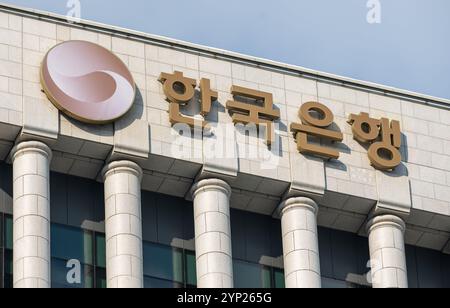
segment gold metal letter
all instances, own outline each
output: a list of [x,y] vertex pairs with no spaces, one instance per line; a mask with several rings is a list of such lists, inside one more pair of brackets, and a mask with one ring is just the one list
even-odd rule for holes
[[[329,139],[328,140],[341,142],[343,139],[343,134],[339,132],[331,131],[327,128],[334,122],[334,116],[329,108],[322,104],[317,102],[309,102],[302,105],[299,114],[299,116],[303,124],[296,123],[292,123],[290,130],[293,132],[296,139],[299,152],[305,154],[309,154],[322,157],[329,159],[339,159],[339,151],[325,147],[308,143],[308,136],[312,136]],[[320,118],[316,118],[311,115],[311,112],[316,112]]]
[[362,113],[359,115],[351,114],[348,123],[352,125],[352,129],[355,140],[364,143],[372,143],[368,151],[369,160],[376,169],[383,170],[392,170],[401,164],[401,154],[399,150],[401,147],[401,138],[400,123],[397,121],[391,121],[385,118],[378,120],[370,118],[367,113]]
[[269,147],[274,139],[274,134],[273,121],[280,118],[280,111],[273,109],[273,98],[272,94],[247,88],[236,86],[232,86],[231,91],[234,97],[240,96],[246,98],[255,100],[257,102],[262,102],[262,106],[260,106],[234,101],[228,101],[226,104],[227,109],[229,109],[234,123],[240,123],[247,124],[252,123],[258,125],[266,125],[266,143]]
[[[180,106],[186,106],[195,96],[195,90],[197,83],[195,79],[184,77],[183,73],[175,70],[174,74],[162,73],[159,80],[163,83],[163,89],[169,103],[169,115],[171,124],[174,125],[178,123],[182,123],[187,124],[192,127],[199,124],[204,128],[207,124],[206,121],[194,119],[194,118],[182,115],[180,111]],[[201,105],[201,115],[205,116],[210,112],[212,103],[214,101],[218,99],[218,94],[216,91],[212,91],[210,87],[210,80],[206,79],[202,79],[200,83],[201,95],[200,103]]]

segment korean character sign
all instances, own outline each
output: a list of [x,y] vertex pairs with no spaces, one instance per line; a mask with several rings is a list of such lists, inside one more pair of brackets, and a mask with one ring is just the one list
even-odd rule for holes
[[387,118],[383,118],[380,120],[370,118],[368,113],[360,113],[359,115],[351,114],[348,122],[352,125],[352,129],[355,140],[356,140],[362,143],[371,143],[368,151],[368,155],[371,163],[376,169],[387,171],[392,170],[401,164],[402,157],[400,150],[402,142],[401,139],[400,121],[391,121]]
[[280,111],[273,108],[273,95],[269,93],[264,92],[238,86],[232,86],[231,92],[236,99],[240,97],[262,103],[262,106],[253,104],[236,101],[228,101],[226,106],[232,115],[233,122],[238,123],[247,124],[251,123],[255,124],[259,127],[263,125],[266,127],[266,144],[270,147],[274,141],[275,129],[274,131],[273,121],[280,119]]
[[[170,122],[174,125],[180,123],[188,124],[192,129],[200,122],[203,129],[207,126],[207,121],[198,121],[198,120],[181,114],[179,106],[188,105],[195,96],[195,89],[197,86],[197,80],[185,77],[182,72],[175,71],[173,74],[163,73],[160,76],[160,81],[163,85],[163,89],[169,103],[169,112]],[[211,90],[210,84],[210,80],[202,78],[200,82],[200,88],[201,96],[200,100],[201,110],[201,114],[204,118],[211,110],[212,103],[218,99],[218,92]]]
[[[290,128],[294,135],[295,136],[299,152],[303,154],[309,154],[329,159],[339,159],[339,151],[328,147],[309,143],[308,137],[312,136],[329,140],[333,142],[341,142],[343,139],[343,134],[340,132],[332,131],[330,128],[334,121],[334,116],[331,110],[324,105],[318,102],[307,102],[301,106],[299,114],[302,123],[292,123]],[[317,116],[313,116],[314,112]]]

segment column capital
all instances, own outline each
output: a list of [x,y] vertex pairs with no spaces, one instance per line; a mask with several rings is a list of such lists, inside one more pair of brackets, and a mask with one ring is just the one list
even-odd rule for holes
[[380,227],[389,226],[394,227],[398,229],[403,233],[404,233],[406,229],[406,225],[403,219],[398,216],[392,215],[379,215],[381,216],[376,216],[369,220],[366,226],[366,229],[369,235],[373,230],[374,230]]
[[281,217],[284,213],[291,209],[296,208],[302,208],[308,210],[312,212],[317,216],[319,209],[318,205],[317,204],[313,199],[306,197],[293,197],[285,200],[280,204],[276,211],[275,216]]
[[117,173],[130,173],[137,176],[141,182],[143,174],[143,172],[142,168],[136,163],[131,161],[126,160],[123,160],[119,161],[114,161],[109,163],[103,168],[102,173],[102,177],[104,181],[109,175],[111,175]]
[[222,190],[228,197],[228,199],[231,195],[232,190],[229,184],[226,182],[220,179],[204,179],[206,180],[201,180],[194,184],[191,189],[191,194],[193,198],[200,192],[202,192],[210,190]]
[[38,141],[23,141],[25,142],[21,142],[14,146],[12,150],[10,156],[13,163],[15,159],[15,158],[24,153],[31,152],[33,152],[43,154],[50,160],[52,159],[52,151],[45,143]]

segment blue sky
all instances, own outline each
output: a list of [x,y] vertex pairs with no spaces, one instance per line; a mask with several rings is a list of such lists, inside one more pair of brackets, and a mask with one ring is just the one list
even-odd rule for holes
[[[367,22],[367,0],[149,0],[113,1],[109,0],[80,0],[82,18],[229,50],[305,67],[445,98],[450,98],[450,0],[379,0],[381,7],[381,24],[371,24]],[[67,14],[66,0],[0,0],[4,2],[63,14]]]

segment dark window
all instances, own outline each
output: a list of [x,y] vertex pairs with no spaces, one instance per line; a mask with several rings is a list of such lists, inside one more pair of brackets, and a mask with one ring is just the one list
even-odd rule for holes
[[106,248],[105,235],[100,233],[96,233],[95,236],[95,288],[107,288],[106,271]]
[[410,288],[444,288],[449,287],[450,267],[450,256],[436,251],[418,247],[406,246],[406,251],[409,285]]
[[160,279],[149,277],[145,276],[147,277],[144,277],[144,288],[160,288],[158,289],[165,288],[183,288],[183,284],[167,280]]
[[322,277],[322,288],[327,289],[337,289],[348,288],[348,283],[342,280],[333,279],[324,277]]
[[97,267],[95,271],[95,287],[98,288],[107,288],[106,271],[106,269],[104,268]]
[[13,254],[12,250],[6,250],[5,248],[4,255],[4,288],[12,288],[13,286]]
[[[0,248],[0,277],[4,278],[4,248]],[[4,279],[1,279],[0,283],[0,287],[3,288],[4,288]]]
[[1,215],[2,235],[2,248],[3,246],[2,253],[2,266],[3,288],[13,288],[13,250],[12,252],[13,246],[13,220],[12,216],[8,215]]
[[51,254],[53,258],[68,260],[74,259],[78,260],[83,264],[93,265],[93,243],[92,232],[87,231],[77,228],[53,224],[51,227]]
[[144,255],[144,275],[147,276],[182,283],[184,279],[183,274],[183,254],[182,250],[168,246],[150,243],[144,243],[143,249]]
[[238,260],[233,260],[234,282],[234,286],[237,288],[284,288],[284,273],[281,269],[277,269],[255,263],[251,263]]
[[70,272],[71,268],[68,267],[68,261],[59,259],[53,257],[51,263],[52,288],[94,288],[94,271],[93,266],[81,264],[81,272],[80,282],[71,282],[70,278]]
[[366,285],[358,285],[355,281],[364,281],[367,274],[371,269],[366,266],[370,258],[369,255],[368,240],[355,234],[318,227],[320,260],[322,279],[322,288],[347,288],[366,287]]
[[5,223],[4,221],[5,227],[5,240],[4,247],[7,249],[12,250],[13,248],[13,218],[10,216],[5,216]]
[[264,267],[258,264],[251,263],[240,261],[233,261],[234,275],[234,286],[237,288],[266,288],[270,287],[270,277],[269,280],[269,285],[267,285],[267,275],[266,271]]
[[95,252],[96,257],[95,264],[97,267],[106,268],[106,250],[105,235],[97,233],[95,237],[96,248]]
[[[51,245],[52,267],[51,271],[52,279],[52,287],[57,288],[99,288],[106,287],[105,254],[105,242],[104,235],[74,227],[56,224],[51,224]],[[79,265],[79,272],[76,270]]]
[[197,285],[196,268],[196,259],[195,252],[190,251],[186,251],[185,254],[186,274],[186,284],[189,286],[193,286]]
[[277,288],[285,288],[285,280],[284,271],[280,269],[274,269],[274,287]]
[[195,253],[193,252],[165,245],[152,243],[148,242],[144,242],[143,246],[144,260],[144,286],[147,288],[155,287],[160,288],[192,287],[196,285],[196,264]]

